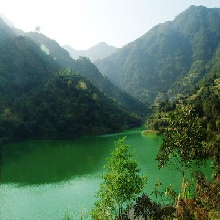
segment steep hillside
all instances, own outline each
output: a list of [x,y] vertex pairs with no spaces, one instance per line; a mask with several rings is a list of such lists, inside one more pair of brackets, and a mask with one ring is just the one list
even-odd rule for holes
[[8,39],[0,43],[0,97],[1,97],[0,101],[2,105],[13,102],[15,98],[29,92],[29,91],[34,90],[38,87],[39,83],[43,82],[52,72],[57,71],[61,68],[52,58],[47,56],[39,49],[38,45],[28,38],[26,37],[20,36],[18,37],[8,38]]
[[95,65],[87,58],[82,57],[77,60],[73,60],[70,56],[68,52],[64,49],[55,41],[48,38],[42,34],[35,32],[32,32],[25,34],[39,44],[42,49],[56,60],[56,62],[64,68],[69,68],[76,72],[81,74],[91,81],[102,91],[109,97],[115,100],[125,108],[130,111],[140,114],[146,113],[147,109],[147,106],[138,101],[125,92],[124,92],[113,84],[105,77],[100,73]]
[[1,43],[5,40],[11,38],[15,36],[15,34],[12,28],[8,26],[7,26],[3,19],[2,19],[0,15],[0,43]]
[[95,62],[100,71],[118,86],[137,98],[144,101],[154,102],[156,98],[159,99],[170,98],[179,94],[184,94],[190,90],[206,73],[205,68],[206,64],[211,60],[218,46],[220,37],[220,9],[209,9],[202,6],[198,7],[192,6],[182,13],[173,21],[160,24],[153,28],[143,36],[119,50],[114,54],[104,59]]
[[100,42],[100,43],[86,50],[76,50],[72,48],[72,47],[68,45],[64,45],[63,48],[67,50],[72,58],[74,59],[78,59],[81,56],[89,58],[93,63],[95,60],[102,59],[109,56],[115,52],[118,49],[113,46],[111,46],[103,42]]
[[206,69],[207,73],[205,77],[197,83],[197,84],[191,92],[190,96],[188,98],[188,102],[194,105],[198,112],[199,112],[200,116],[202,119],[203,124],[207,129],[209,131],[220,132],[220,45],[219,45],[213,58],[206,66]]
[[147,122],[147,126],[149,130],[158,130],[163,133],[164,128],[168,126],[168,112],[173,111],[177,106],[185,104],[191,104],[196,110],[199,115],[201,124],[208,132],[211,137],[220,134],[220,45],[219,45],[212,59],[208,63],[205,67],[206,74],[193,88],[187,95],[171,102],[167,100],[160,103],[154,114],[149,117]]
[[140,120],[130,115],[122,109],[117,106],[111,99],[109,99],[102,93],[84,77],[69,70],[64,70],[51,74],[48,79],[34,90],[14,100],[13,104],[10,107],[1,109],[0,120],[1,125],[0,132],[0,138],[17,138],[50,137],[69,138],[77,137],[83,134],[99,134],[111,132],[116,132],[128,127],[138,126],[140,124]]

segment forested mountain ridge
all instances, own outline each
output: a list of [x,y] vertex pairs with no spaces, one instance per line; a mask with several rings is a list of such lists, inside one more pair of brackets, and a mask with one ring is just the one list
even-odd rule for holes
[[20,121],[19,125],[14,135],[21,137],[57,137],[64,138],[68,137],[72,138],[84,134],[100,134],[119,131],[124,128],[131,127],[138,125],[140,121],[116,105],[112,100],[108,98],[84,77],[79,74],[76,74],[69,70],[64,69],[56,73],[51,74],[47,80],[40,86],[36,90],[31,92],[25,96],[16,100],[13,106]]
[[170,102],[167,99],[159,104],[154,114],[149,117],[147,122],[147,126],[149,130],[156,130],[164,133],[164,128],[168,127],[168,113],[176,109],[180,105],[189,104],[193,106],[197,113],[201,124],[207,131],[211,136],[219,136],[220,132],[220,48],[219,45],[214,55],[212,60],[207,64],[205,68],[206,74],[193,88],[188,94],[175,100]]
[[109,45],[104,42],[101,42],[96,45],[86,50],[76,50],[72,48],[72,47],[68,45],[64,45],[63,48],[67,50],[72,58],[74,59],[78,59],[80,56],[87,57],[93,62],[96,60],[101,59],[102,59],[109,56],[115,52],[116,52],[117,48],[114,47]]
[[192,6],[176,17],[174,21],[157,25],[140,38],[120,49],[113,55],[102,60],[96,61],[95,63],[101,72],[117,85],[132,95],[144,101],[155,102],[155,100],[175,97],[179,94],[185,94],[190,91],[197,82],[202,79],[206,72],[206,65],[213,57],[218,46],[220,37],[220,9],[209,9],[202,6]]
[[[55,137],[55,138],[74,137],[84,134],[98,134],[102,133],[115,132],[127,127],[140,125],[140,119],[122,109],[124,108],[118,106],[116,102],[106,96],[93,84],[84,77],[79,74],[69,70],[64,69],[60,71],[62,67],[53,56],[48,56],[42,48],[27,36],[19,36],[1,20],[0,35],[3,36],[0,45],[0,142],[5,142],[21,138],[28,139],[36,137],[39,138],[46,137],[50,138]],[[80,65],[84,68],[84,64]]]
[[101,74],[97,68],[88,58],[82,57],[76,60],[72,59],[67,51],[59,45],[56,41],[51,39],[40,33],[34,32],[26,33],[26,35],[36,42],[43,50],[56,60],[57,63],[64,68],[71,68],[74,72],[79,73],[86,77],[86,78],[90,80],[102,91],[109,97],[113,99],[123,106],[123,107],[129,111],[139,113],[137,114],[142,114],[147,112],[147,105],[142,104],[142,103],[131,96],[127,93],[120,89],[112,83],[105,77]]

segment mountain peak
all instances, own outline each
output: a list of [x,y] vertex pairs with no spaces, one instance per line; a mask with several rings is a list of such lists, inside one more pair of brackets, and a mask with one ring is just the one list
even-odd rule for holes
[[101,42],[96,45],[109,45],[105,42]]
[[111,46],[104,42],[101,42],[96,45],[86,50],[76,50],[72,48],[72,47],[68,45],[64,45],[63,48],[67,50],[72,58],[74,59],[78,59],[80,56],[84,56],[89,58],[92,61],[99,60],[97,59],[102,59],[109,56],[117,50],[118,49],[113,46]]

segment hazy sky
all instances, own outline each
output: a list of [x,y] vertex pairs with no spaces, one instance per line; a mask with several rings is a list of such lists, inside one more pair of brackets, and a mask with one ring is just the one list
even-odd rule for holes
[[75,49],[86,49],[100,42],[105,42],[116,47],[120,47],[136,39],[145,33],[151,28],[159,23],[174,19],[176,15],[188,8],[191,5],[204,5],[211,8],[216,7],[220,7],[220,0],[0,0],[0,11],[8,18],[19,28],[25,31],[33,31],[36,26],[40,26],[42,33],[55,40],[61,45],[68,44]]

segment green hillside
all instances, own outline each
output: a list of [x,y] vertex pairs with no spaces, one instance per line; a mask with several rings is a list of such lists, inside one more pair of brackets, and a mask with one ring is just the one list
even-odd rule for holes
[[215,53],[219,43],[220,35],[220,9],[209,9],[202,6],[192,6],[176,17],[174,21],[157,25],[140,38],[120,49],[113,55],[105,59],[97,61],[95,63],[101,72],[117,85],[135,97],[143,101],[148,101],[152,103],[157,100],[175,97],[179,94],[185,94],[190,91],[193,87],[206,73],[206,66],[210,61]]
[[88,58],[82,57],[76,60],[72,59],[67,51],[63,48],[54,40],[52,40],[40,33],[35,32],[31,32],[26,34],[29,37],[37,43],[41,48],[45,49],[46,54],[47,53],[55,59],[57,63],[64,68],[69,68],[76,72],[81,74],[91,81],[102,91],[109,97],[113,99],[118,102],[121,106],[129,111],[134,112],[139,114],[143,114],[147,112],[147,105],[142,104],[141,102],[132,97],[127,93],[123,91],[116,86],[112,83],[105,77],[101,74],[97,68]]
[[[69,70],[64,70],[54,73],[39,87],[21,98],[19,98],[13,103],[12,110],[4,109],[4,112],[2,116],[3,123],[6,123],[8,119],[14,119],[13,121],[14,125],[13,136],[20,137],[76,137],[83,134],[99,134],[119,131],[124,128],[131,127],[139,125],[140,121],[123,110],[116,106],[116,104],[102,93],[84,77]],[[0,132],[2,135],[5,132]]]
[[[1,36],[4,36],[0,44],[0,142],[5,142],[17,139],[29,139],[35,137],[40,138],[44,137],[51,138],[58,138],[75,137],[84,134],[97,134],[120,131],[122,129],[140,125],[140,119],[128,113],[113,100],[109,98],[94,85],[84,77],[70,70],[64,70],[58,71],[63,68],[54,57],[47,55],[38,44],[26,36],[16,36],[12,29],[7,27],[2,20],[2,25],[0,29]],[[83,62],[80,66],[86,70]]]

